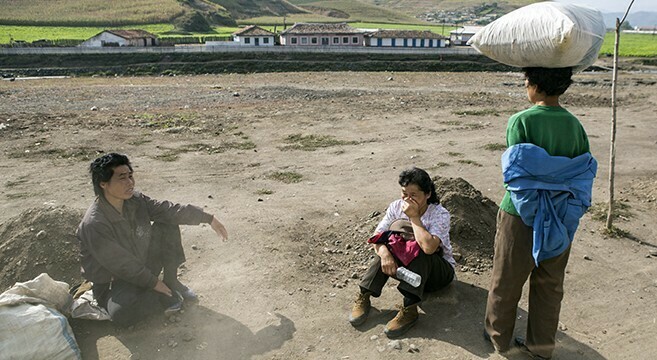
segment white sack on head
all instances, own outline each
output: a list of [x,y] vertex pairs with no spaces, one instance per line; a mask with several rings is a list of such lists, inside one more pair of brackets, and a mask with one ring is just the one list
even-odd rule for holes
[[598,10],[582,6],[552,2],[542,2],[523,7],[504,15],[477,32],[467,43],[486,56],[507,65],[519,67],[539,67],[554,68],[573,67],[575,72],[583,70],[595,62],[604,39],[606,29],[602,15]]

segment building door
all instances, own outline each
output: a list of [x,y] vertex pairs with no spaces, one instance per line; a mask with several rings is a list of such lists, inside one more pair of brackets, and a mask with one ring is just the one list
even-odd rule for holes
[[396,40],[394,37],[392,40],[391,46],[394,47],[396,46]]
[[255,44],[255,46],[259,46],[260,45],[259,42],[260,38],[256,38],[258,37],[254,38]]
[[378,47],[382,47],[382,38],[378,38],[377,41],[377,45]]

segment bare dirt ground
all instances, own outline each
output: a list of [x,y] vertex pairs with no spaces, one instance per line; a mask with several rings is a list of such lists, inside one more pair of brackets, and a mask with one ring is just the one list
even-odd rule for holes
[[[364,243],[389,202],[400,196],[396,179],[402,169],[415,165],[443,178],[461,178],[475,189],[456,186],[481,201],[500,201],[503,193],[500,170],[507,116],[528,106],[519,73],[344,73],[302,73],[126,78],[90,78],[0,81],[0,233],[2,289],[38,270],[73,277],[62,263],[75,262],[71,249],[77,218],[94,198],[87,170],[88,162],[102,152],[118,151],[131,156],[138,188],[151,197],[201,205],[224,221],[231,236],[227,243],[219,241],[208,226],[183,226],[183,240],[188,259],[180,278],[200,294],[200,302],[174,318],[157,317],[130,329],[118,329],[108,322],[71,321],[85,359],[474,359],[481,358],[502,359],[480,336],[489,277],[490,225],[462,200],[454,199],[452,212],[472,213],[460,227],[482,236],[457,265],[458,282],[423,304],[420,320],[395,349],[383,333],[384,324],[393,317],[401,298],[392,279],[364,327],[355,329],[346,322],[361,274],[371,255]],[[566,279],[556,359],[652,359],[657,351],[657,232],[654,221],[657,211],[657,136],[657,73],[620,73],[615,194],[623,209],[615,224],[627,237],[607,237],[595,216],[603,207],[598,205],[583,218],[573,249]],[[608,197],[611,73],[586,73],[578,76],[562,103],[581,119],[590,136],[592,151],[600,164],[593,203],[604,203]],[[524,334],[527,304],[524,296],[518,312],[517,334]],[[522,359],[522,355],[511,352],[507,358]],[[411,343],[420,351],[409,353]]]

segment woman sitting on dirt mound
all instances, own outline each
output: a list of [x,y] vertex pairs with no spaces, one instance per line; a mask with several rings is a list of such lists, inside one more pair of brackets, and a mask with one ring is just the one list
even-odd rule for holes
[[389,277],[397,278],[398,267],[402,266],[421,276],[420,284],[416,287],[402,280],[397,288],[403,296],[403,302],[396,317],[387,323],[384,331],[388,337],[393,338],[402,335],[416,323],[419,317],[417,307],[423,299],[425,292],[433,292],[450,284],[454,277],[454,269],[455,263],[449,238],[450,222],[450,213],[439,203],[434,184],[426,171],[415,167],[400,173],[398,182],[401,187],[401,199],[391,202],[384,217],[378,225],[373,236],[370,240],[377,255],[360,283],[360,293],[354,304],[349,320],[352,325],[357,326],[365,322],[371,307],[370,296],[379,297],[383,288]]
[[[166,201],[158,201],[136,191],[131,163],[125,155],[109,153],[91,162],[90,169],[94,191],[97,197],[86,213],[76,233],[81,245],[81,264],[83,276],[93,283],[93,294],[99,305],[107,309],[113,321],[120,326],[129,326],[139,322],[147,316],[160,312],[171,313],[179,311],[182,307],[183,300],[196,300],[196,293],[180,282],[177,277],[177,269],[185,260],[179,224],[196,225],[207,222],[220,238],[227,239],[227,231],[217,218],[197,206],[176,204]],[[162,271],[163,280],[158,277]]]

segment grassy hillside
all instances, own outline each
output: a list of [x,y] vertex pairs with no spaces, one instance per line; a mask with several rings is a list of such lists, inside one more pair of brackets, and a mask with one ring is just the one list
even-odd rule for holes
[[23,0],[1,0],[0,5],[0,24],[9,25],[58,25],[81,26],[162,23],[169,22],[174,18],[181,15],[185,10],[178,0],[47,0],[47,7],[45,1]]
[[[312,15],[298,15],[292,14],[287,16],[287,23],[302,22],[336,22],[340,21],[361,22],[394,23],[421,23],[417,19],[407,14],[385,8],[386,7],[377,6],[356,0],[327,0],[323,1],[311,0],[289,0],[289,2],[307,10],[313,13]],[[277,19],[257,17],[240,21],[241,24],[250,21],[261,23]],[[282,20],[278,18],[278,23]]]
[[7,25],[96,26],[139,24],[172,23],[173,19],[179,17],[184,13],[194,11],[202,13],[211,21],[217,14],[222,17],[230,16],[234,19],[263,16],[276,16],[288,14],[300,14],[308,12],[284,0],[47,0],[49,6],[44,6],[43,2],[32,0],[0,0],[0,25]]
[[306,11],[284,0],[207,0],[220,5],[229,11],[234,19],[240,19],[264,16],[276,16],[288,14],[299,14],[306,13]]
[[470,8],[483,3],[489,3],[496,2],[500,8],[509,11],[525,5],[542,1],[543,0],[358,0],[370,4],[376,4],[382,7],[397,11],[403,12],[409,14],[415,15],[429,11],[444,10],[450,10],[466,8]]

